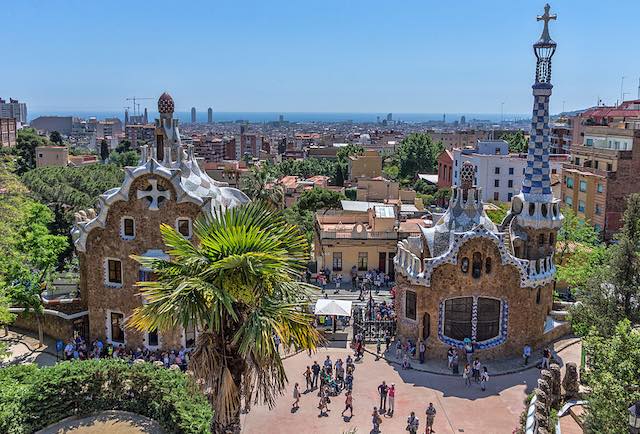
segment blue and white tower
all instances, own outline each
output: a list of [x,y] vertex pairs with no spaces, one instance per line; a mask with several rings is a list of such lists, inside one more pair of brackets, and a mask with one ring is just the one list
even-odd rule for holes
[[551,75],[551,61],[557,45],[551,38],[549,32],[549,22],[558,16],[549,14],[550,6],[546,3],[543,15],[537,17],[537,21],[545,21],[541,37],[533,46],[534,52],[537,60],[536,67],[535,82],[532,87],[534,99],[531,130],[526,167],[521,192],[513,198],[511,211],[503,224],[503,230],[508,223],[516,256],[532,259],[553,255],[557,230],[562,224],[563,217],[560,211],[560,201],[553,197],[549,161],[550,144],[549,109],[549,100],[552,92]]

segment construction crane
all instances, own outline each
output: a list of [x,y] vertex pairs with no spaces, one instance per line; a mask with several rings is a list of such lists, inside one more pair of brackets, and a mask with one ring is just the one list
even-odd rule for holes
[[134,97],[136,96],[129,98],[125,98],[126,101],[132,101],[133,104],[134,116],[138,116],[140,113],[139,114],[140,108],[140,104],[135,101],[144,100],[152,100],[155,98],[147,97]]

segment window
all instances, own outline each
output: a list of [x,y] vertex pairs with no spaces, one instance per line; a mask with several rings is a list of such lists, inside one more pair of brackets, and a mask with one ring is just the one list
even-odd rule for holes
[[150,270],[149,269],[141,268],[139,271],[139,281],[142,282],[154,281],[156,278],[155,279],[155,274]]
[[513,195],[513,193],[508,193],[508,201],[509,203],[512,199]]
[[612,163],[607,163],[607,171],[611,171],[613,170]]
[[122,285],[122,264],[120,260],[114,259],[107,259],[107,283],[109,284]]
[[544,233],[540,233],[538,237],[538,245],[539,247],[543,247],[545,243],[545,237]]
[[468,271],[469,265],[469,260],[467,257],[463,257],[461,261],[461,270],[464,274],[465,273]]
[[550,233],[549,236],[549,245],[552,247],[556,246],[555,245],[555,237],[553,233]]
[[536,294],[536,304],[538,304],[538,306],[541,302],[541,288],[538,288]]
[[580,163],[581,161],[579,157],[576,157],[575,160],[575,165],[580,166]]
[[589,146],[593,146],[593,139],[591,138],[586,138],[585,141],[585,145]]
[[405,300],[405,317],[411,319],[416,320],[416,293],[412,291],[406,291]]
[[493,200],[495,201],[499,201],[499,192],[494,192],[493,196]]
[[342,252],[333,252],[333,265],[332,267],[333,271],[342,271]]
[[574,179],[572,177],[568,177],[567,176],[566,181],[567,188],[571,188],[572,189],[574,185]]
[[567,205],[572,207],[573,203],[572,197],[570,196],[565,196],[565,202]]
[[499,300],[481,297],[477,299],[477,329],[475,339],[478,341],[484,341],[500,335],[499,334],[501,303]]
[[597,186],[597,191],[598,193],[602,193],[603,191],[603,185],[600,183],[598,183]]
[[464,297],[462,298],[455,298],[446,300],[444,310],[444,335],[450,338],[461,341],[472,336],[472,325],[473,297]]
[[579,182],[579,191],[584,192],[586,192],[587,188],[587,182],[582,180],[580,181]]
[[580,200],[578,206],[578,211],[584,213],[585,211],[585,202]]
[[551,170],[552,175],[553,174],[557,174],[557,169],[553,168]]
[[508,188],[513,188],[513,180],[508,180]]
[[500,174],[500,167],[495,167],[494,170],[494,174]]
[[594,162],[594,168],[597,169],[599,168],[599,162],[600,161],[596,160]]
[[513,175],[514,173],[514,169],[513,167],[509,167],[508,171],[509,175]]
[[601,209],[599,204],[595,204],[595,213],[596,215],[600,215],[601,213]]
[[499,179],[495,179],[494,182],[494,187],[499,187],[500,185],[500,181]]
[[423,334],[422,339],[427,339],[430,335],[430,314],[428,313],[424,313],[423,318]]
[[359,252],[358,255],[358,270],[361,271],[367,271],[368,269],[368,253],[366,252]]
[[191,234],[192,230],[191,225],[191,219],[187,218],[178,218],[176,222],[176,230],[182,235],[186,238],[191,238]]
[[125,342],[123,323],[124,316],[120,313],[112,312],[110,314],[110,338],[113,343],[117,343],[124,344]]
[[487,257],[485,260],[485,272],[486,274],[490,274],[492,269],[492,261],[491,257]]
[[482,268],[482,257],[481,253],[477,252],[473,254],[472,275],[474,278],[478,278],[481,276]]
[[123,217],[121,223],[121,235],[123,239],[135,239],[135,222],[133,218],[129,217]]
[[159,346],[159,338],[157,330],[153,331],[149,331],[147,334],[147,345],[152,347],[156,347]]
[[600,224],[596,224],[595,223],[594,228],[596,232],[601,232],[602,230],[602,226]]

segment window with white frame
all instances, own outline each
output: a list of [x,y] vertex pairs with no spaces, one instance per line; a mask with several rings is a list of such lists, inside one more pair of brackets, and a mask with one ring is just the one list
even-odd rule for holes
[[124,216],[121,220],[121,238],[127,240],[131,240],[135,238],[135,221],[133,217]]
[[106,258],[104,267],[105,277],[105,285],[112,287],[121,287],[123,282],[122,261],[118,259],[112,258]]
[[109,312],[108,325],[109,339],[111,343],[118,344],[124,344],[125,342],[124,319],[124,315],[119,312]]
[[191,238],[192,234],[192,223],[190,218],[178,218],[176,221],[176,230],[182,235],[186,238]]
[[146,341],[147,347],[159,347],[160,343],[159,335],[157,330],[153,330],[155,331],[150,331],[146,332]]

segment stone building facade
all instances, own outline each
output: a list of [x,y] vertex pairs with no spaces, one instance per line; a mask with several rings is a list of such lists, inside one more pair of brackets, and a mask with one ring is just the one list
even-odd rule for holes
[[243,193],[214,180],[199,168],[192,145],[185,149],[181,142],[177,119],[173,119],[173,99],[166,93],[160,97],[158,104],[160,118],[156,120],[156,147],[142,146],[139,166],[125,168],[125,178],[121,186],[108,191],[100,196],[98,213],[92,210],[78,214],[72,235],[80,264],[80,300],[86,311],[85,320],[88,339],[99,338],[114,345],[155,349],[189,346],[195,338],[195,329],[141,333],[126,326],[127,320],[136,308],[143,304],[136,283],[153,279],[152,271],[142,267],[132,256],[143,256],[168,259],[160,230],[162,224],[172,226],[186,238],[192,239],[194,223],[200,216],[210,216],[218,210],[239,205],[249,200]]
[[484,212],[482,188],[473,185],[476,175],[474,165],[467,160],[461,164],[458,185],[453,188],[448,210],[432,228],[422,228],[420,236],[412,237],[398,243],[398,251],[395,257],[397,286],[395,299],[399,334],[414,341],[425,340],[428,357],[443,358],[449,346],[461,348],[471,344],[483,359],[520,355],[524,344],[530,344],[535,348],[557,337],[566,327],[548,317],[552,310],[555,267],[553,260],[557,230],[561,227],[563,219],[559,200],[554,198],[551,188],[549,157],[550,139],[548,104],[552,87],[550,83],[551,59],[556,45],[548,35],[548,21],[555,18],[548,14],[548,5],[541,19],[546,22],[542,36],[534,46],[538,62],[533,90],[534,102],[532,129],[521,192],[512,198],[510,211],[500,225],[494,224]]

